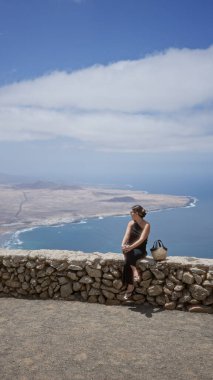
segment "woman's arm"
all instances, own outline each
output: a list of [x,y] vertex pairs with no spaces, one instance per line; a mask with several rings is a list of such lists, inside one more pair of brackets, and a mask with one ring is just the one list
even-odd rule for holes
[[136,248],[140,245],[147,239],[150,232],[150,224],[148,223],[147,222],[141,234],[139,239],[130,245],[127,246],[129,247],[125,247],[125,252],[128,252],[135,248]]
[[127,228],[122,241],[122,247],[127,244],[129,239],[131,230],[132,222],[130,221],[127,226]]

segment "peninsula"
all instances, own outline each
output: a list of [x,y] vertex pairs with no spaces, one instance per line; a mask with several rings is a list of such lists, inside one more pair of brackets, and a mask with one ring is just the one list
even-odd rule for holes
[[42,182],[41,181],[31,184],[7,185],[0,185],[0,235],[7,233],[12,233],[16,231],[37,226],[65,223],[92,217],[101,217],[117,215],[126,215],[134,204],[142,204],[144,208],[150,211],[169,208],[185,207],[191,203],[192,199],[187,196],[180,196],[160,194],[149,194],[143,191],[138,191],[126,189],[118,189],[95,187],[67,186],[63,186],[48,182]]

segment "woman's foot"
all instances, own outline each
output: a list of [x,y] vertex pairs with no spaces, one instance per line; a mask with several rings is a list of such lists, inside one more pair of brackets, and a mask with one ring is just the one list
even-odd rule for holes
[[124,295],[124,300],[128,300],[132,295],[134,288],[134,286],[133,285],[129,285],[127,288],[126,293]]
[[131,292],[127,292],[125,293],[123,298],[124,300],[128,300],[132,295],[132,290]]

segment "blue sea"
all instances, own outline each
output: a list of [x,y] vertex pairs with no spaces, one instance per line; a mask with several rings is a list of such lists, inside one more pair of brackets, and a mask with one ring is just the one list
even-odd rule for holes
[[[183,195],[187,195],[191,196],[193,200],[189,207],[163,210],[148,213],[145,219],[151,223],[151,231],[148,242],[147,250],[150,255],[150,250],[155,240],[161,239],[168,250],[168,254],[172,256],[185,256],[205,258],[213,258],[213,238],[212,229],[213,225],[212,221],[213,199],[211,191],[195,191],[188,193],[181,192],[177,187],[167,194]],[[86,252],[100,252],[104,253],[111,252],[121,253],[121,243],[127,224],[130,219],[130,215],[101,218],[94,218],[82,220],[77,222],[45,227],[39,227],[32,229],[17,232],[3,245],[9,248],[20,249],[48,249],[71,250],[78,250]],[[142,190],[146,190],[139,184],[135,184],[133,189]],[[164,193],[159,187],[159,190],[153,189],[152,193]]]

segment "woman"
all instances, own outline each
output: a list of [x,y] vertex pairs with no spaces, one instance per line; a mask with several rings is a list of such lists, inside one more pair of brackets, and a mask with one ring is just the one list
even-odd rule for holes
[[132,207],[131,212],[130,212],[132,219],[128,224],[122,243],[122,250],[125,258],[125,262],[123,272],[123,284],[128,286],[124,297],[125,301],[126,300],[131,297],[132,293],[134,289],[134,282],[139,281],[140,280],[138,272],[136,266],[136,261],[141,258],[144,258],[147,254],[146,249],[147,239],[150,232],[150,224],[142,218],[144,218],[146,214],[145,210],[141,205],[136,205]]

